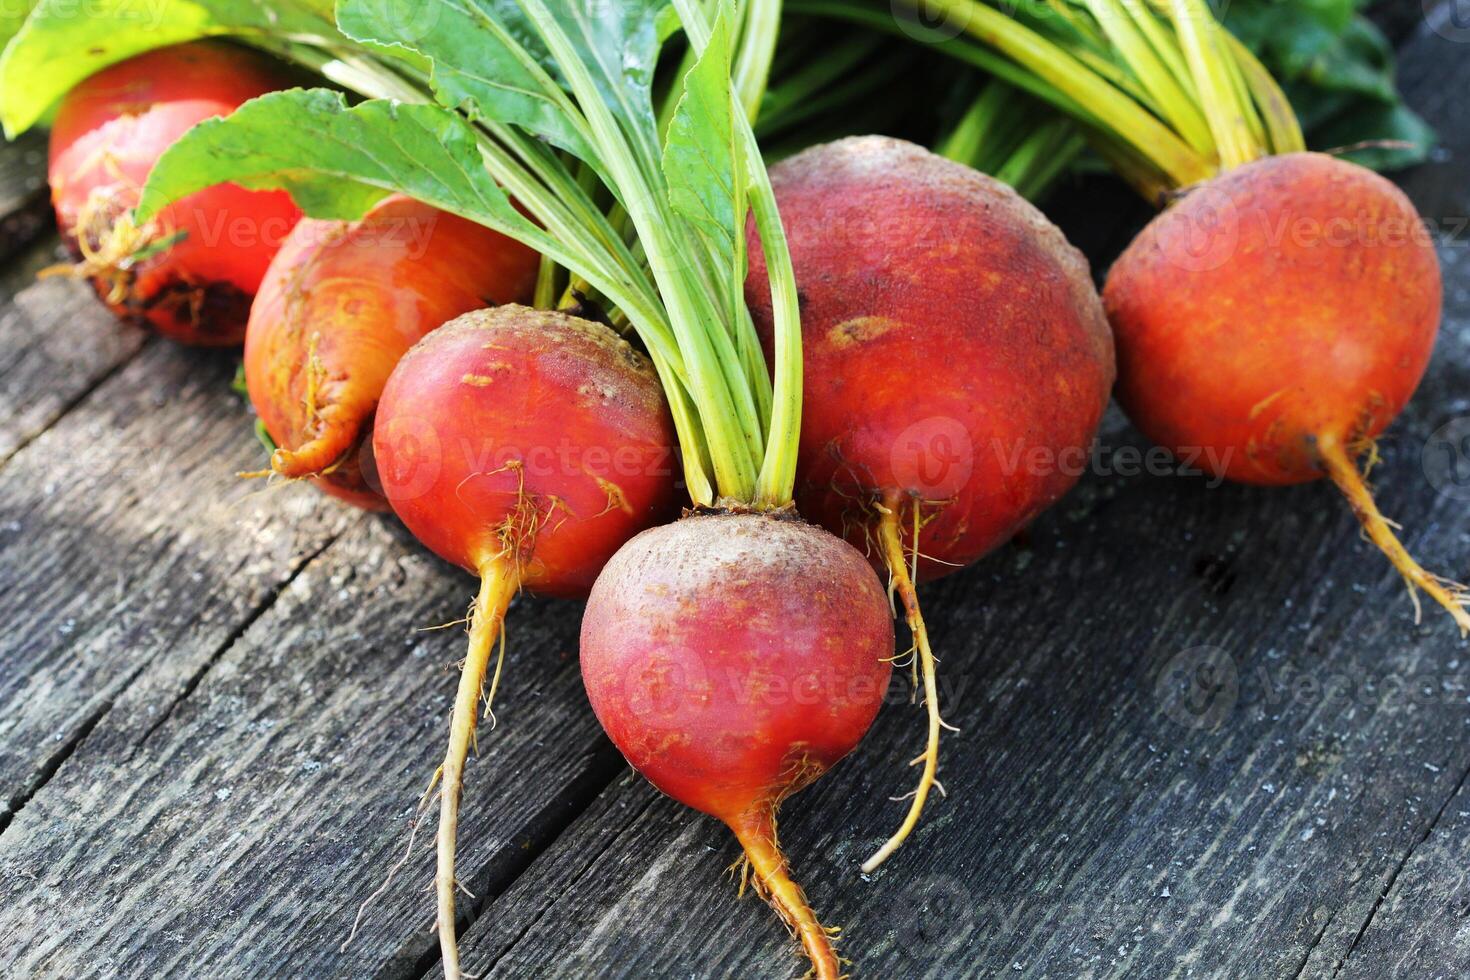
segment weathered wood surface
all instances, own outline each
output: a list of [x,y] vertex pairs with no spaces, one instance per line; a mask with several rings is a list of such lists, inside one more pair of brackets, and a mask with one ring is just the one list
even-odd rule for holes
[[79,398],[138,351],[144,335],[134,328],[113,329],[110,317],[84,291],[73,289],[60,279],[37,283],[37,272],[62,260],[63,254],[54,241],[22,251],[49,229],[50,215],[44,180],[45,143],[41,133],[31,133],[0,151],[0,261],[10,261],[0,276],[0,315],[7,344],[0,354],[0,464],[66,412]]
[[[941,651],[950,737],[942,779],[949,790],[913,843],[870,882],[855,867],[898,818],[921,725],[901,686],[860,752],[786,809],[782,837],[820,912],[841,925],[861,975],[1456,977],[1470,974],[1465,910],[1470,653],[1436,615],[1417,628],[1396,576],[1357,536],[1349,513],[1326,486],[1274,491],[1207,487],[1200,479],[1096,472],[1019,545],[926,590],[927,613]],[[402,853],[414,805],[437,761],[463,632],[417,630],[461,615],[471,583],[425,556],[385,519],[352,515],[299,486],[261,492],[230,474],[258,462],[225,355],[192,353],[113,328],[76,283],[27,284],[55,243],[40,244],[5,278],[0,333],[8,348],[64,336],[40,361],[0,362],[0,852],[0,977],[436,976],[427,834],[342,952],[356,910]],[[781,976],[802,971],[774,916],[722,874],[737,852],[723,829],[664,800],[629,774],[596,730],[575,676],[576,605],[525,600],[513,611],[507,684],[469,775],[461,854],[468,888],[467,969],[484,976]],[[1429,382],[1384,446],[1380,499],[1428,565],[1462,572],[1470,546],[1469,492],[1439,493],[1420,465],[1432,432],[1470,411],[1470,262],[1463,237],[1445,245],[1448,322]],[[1454,153],[1409,178],[1420,207],[1442,222],[1470,212],[1465,49],[1422,29],[1404,58],[1415,103],[1457,142]],[[1103,436],[1107,469],[1144,445],[1116,415]],[[1236,679],[1220,691],[1187,689],[1200,676]]]
[[251,447],[239,397],[228,386],[234,367],[232,355],[190,355],[155,342],[83,397],[60,421],[17,451],[0,470],[0,559],[5,565],[5,588],[0,590],[0,620],[6,624],[4,675],[0,675],[0,788],[13,810],[102,715],[118,707],[142,729],[268,604],[285,581],[353,518],[268,493],[234,478],[234,472],[258,463],[258,449]]
[[[415,631],[459,614],[467,603],[470,582],[425,556],[383,520],[360,520],[304,568],[214,662],[188,695],[142,725],[111,712],[7,830],[0,873],[0,934],[27,938],[0,951],[0,976],[419,976],[434,944],[424,861],[418,859],[365,915],[363,935],[343,952],[358,905],[382,882],[409,839],[409,820],[438,760],[463,630]],[[576,610],[563,602],[523,602],[516,607],[516,648],[506,670],[513,681],[497,708],[502,730],[484,737],[475,779],[488,784],[462,824],[465,885],[478,896],[495,895],[622,767],[582,702],[575,660]],[[431,834],[420,837],[415,858],[424,858]]]

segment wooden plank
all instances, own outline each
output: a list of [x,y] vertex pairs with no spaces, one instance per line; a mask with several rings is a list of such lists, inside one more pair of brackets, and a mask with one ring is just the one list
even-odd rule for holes
[[[243,403],[229,388],[235,354],[193,352],[156,342],[84,397],[61,421],[19,450],[0,471],[0,620],[6,624],[0,654],[0,828],[130,685],[137,687],[138,725],[145,726],[238,631],[265,607],[298,567],[358,516],[301,488],[269,493],[232,475],[260,463],[260,450],[251,437]],[[13,333],[25,316],[0,318],[7,345],[28,340]],[[63,289],[82,294],[84,287],[66,283]]]
[[137,353],[148,335],[136,327],[121,325],[86,291],[59,279],[37,283],[37,272],[66,258],[57,238],[45,180],[47,133],[34,129],[13,142],[0,143],[0,262],[7,263],[0,275],[0,336],[7,342],[0,354],[0,467],[19,449],[49,427],[77,401]]
[[118,322],[99,302],[88,287],[60,278],[37,281],[37,271],[59,260],[59,246],[54,237],[33,248],[0,275],[0,335],[5,341],[0,353],[0,467],[17,451],[50,427],[75,404],[137,354],[149,337],[138,327]]
[[[428,557],[388,521],[368,520],[356,525],[300,572],[275,603],[215,663],[192,693],[150,729],[122,721],[116,708],[17,818],[0,846],[0,935],[26,937],[23,943],[0,944],[0,976],[418,976],[433,960],[438,942],[431,932],[432,829],[421,836],[414,858],[365,917],[362,933],[342,952],[355,913],[404,850],[409,814],[441,756],[463,630],[415,631],[462,612],[473,590],[469,579]],[[580,610],[571,603],[523,599],[512,611],[507,683],[497,705],[498,729],[481,735],[481,756],[470,768],[461,833],[465,884],[483,899],[495,893],[623,767],[583,701],[575,655]]]
[[[1386,875],[1356,883],[1350,905],[1367,912],[1344,923],[1334,919],[1326,933],[1336,941],[1322,943],[1304,965],[1303,977],[1463,977],[1470,969],[1470,938],[1465,931],[1466,885],[1465,839],[1466,781],[1470,769],[1450,769],[1460,775],[1456,793],[1417,796],[1405,801],[1405,810],[1423,830],[1395,855]],[[1441,435],[1425,444],[1426,453],[1463,450],[1440,427],[1470,415],[1465,366],[1470,344],[1470,259],[1465,253],[1470,241],[1470,188],[1465,181],[1465,161],[1470,154],[1470,110],[1453,93],[1470,84],[1470,64],[1449,32],[1449,4],[1432,11],[1400,54],[1403,86],[1411,105],[1440,131],[1442,146],[1435,159],[1404,177],[1404,186],[1427,219],[1454,243],[1441,251],[1446,279],[1447,318],[1437,360],[1461,366],[1448,388],[1440,393],[1429,421]],[[1435,704],[1460,702],[1460,718],[1470,720],[1470,687],[1459,657],[1441,673],[1424,678],[1424,691],[1437,690]],[[1441,485],[1462,508],[1470,496],[1463,479]],[[1432,773],[1440,764],[1427,757],[1421,764]],[[1462,478],[1468,461],[1458,456]]]
[[1470,229],[1465,223],[1470,214],[1470,182],[1466,178],[1470,141],[1470,108],[1460,96],[1470,81],[1470,58],[1466,57],[1470,29],[1456,26],[1456,15],[1462,24],[1465,16],[1453,2],[1439,5],[1419,26],[1412,38],[1399,52],[1399,81],[1407,103],[1437,129],[1441,145],[1429,162],[1402,176],[1401,181],[1424,215],[1462,248],[1470,243]]
[[[1035,528],[1028,548],[1012,548],[927,590],[928,613],[950,687],[945,714],[965,732],[949,740],[942,778],[949,791],[906,851],[869,882],[855,868],[901,814],[884,797],[908,788],[899,761],[914,755],[921,736],[916,709],[890,705],[856,756],[787,806],[782,823],[784,842],[817,907],[844,933],[858,972],[910,976],[1291,976],[1315,957],[1341,955],[1371,913],[1377,894],[1470,768],[1465,695],[1414,697],[1414,691],[1464,683],[1468,662],[1449,624],[1434,616],[1418,627],[1396,576],[1358,537],[1351,515],[1327,485],[1272,491],[1145,476],[1095,475]],[[535,964],[565,964],[569,976],[797,975],[802,970],[773,915],[751,902],[737,904],[723,870],[737,855],[727,833],[632,784],[618,784],[486,912],[468,938],[466,970],[483,975],[521,976]],[[1470,512],[1425,481],[1419,454],[1455,392],[1470,390],[1470,295],[1461,293],[1431,380],[1386,444],[1378,480],[1384,507],[1407,520],[1411,545],[1433,566],[1451,568],[1470,548]],[[1171,682],[1220,656],[1239,688],[1199,716]],[[1106,429],[1104,445],[1143,448],[1115,416]],[[608,839],[609,814],[638,813],[633,828]],[[1451,969],[1470,970],[1470,948],[1461,945]]]
[[1470,867],[1466,861],[1465,843],[1470,839],[1470,789],[1462,782],[1458,793],[1443,806],[1430,833],[1415,847],[1377,913],[1358,936],[1340,973],[1341,980],[1374,980],[1385,977],[1420,978],[1424,980],[1454,980],[1465,975],[1466,947],[1470,945]]

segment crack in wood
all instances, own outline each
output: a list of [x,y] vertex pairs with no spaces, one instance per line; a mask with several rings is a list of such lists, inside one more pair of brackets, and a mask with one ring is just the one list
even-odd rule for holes
[[320,558],[325,551],[344,533],[345,529],[327,537],[321,544],[303,557],[274,589],[243,617],[241,622],[210,653],[201,667],[186,679],[179,692],[133,744],[124,761],[131,761],[157,731],[172,717],[175,712],[197,689],[205,677],[243,636],[249,628],[273,607],[292,583]]
[[1301,980],[1311,960],[1313,954],[1321,944],[1331,926],[1336,920],[1343,907],[1339,905],[1332,910],[1326,921],[1313,939],[1304,953],[1299,964],[1292,974],[1292,980]]
[[13,795],[6,803],[5,810],[0,813],[0,838],[4,835],[24,807],[39,794],[96,728],[123,695],[141,675],[148,665],[144,663],[135,669],[112,696],[99,704],[63,742],[61,746],[38,766],[32,781]]
[[1336,965],[1331,975],[1332,980],[1336,979],[1346,966],[1389,895],[1392,891],[1401,873],[1420,846],[1428,840],[1454,800],[1464,788],[1470,778],[1470,768],[1467,768],[1419,837],[1406,851],[1393,869],[1348,948]]
[[[589,869],[598,863],[604,855],[636,829],[639,821],[661,798],[651,795],[627,820],[625,824],[599,847],[588,852],[571,877],[572,884],[581,880]],[[565,888],[560,893],[544,904],[504,947],[494,957],[481,975],[487,977],[493,975],[501,962],[519,947],[521,943],[556,906],[561,896],[568,892]],[[627,771],[620,756],[618,770],[597,795],[611,787]],[[556,837],[560,837],[595,800],[593,795],[573,818],[569,820]],[[417,975],[423,980],[430,980],[435,969],[431,958],[428,968]],[[556,841],[548,841],[548,847]],[[527,868],[533,862],[527,861]]]

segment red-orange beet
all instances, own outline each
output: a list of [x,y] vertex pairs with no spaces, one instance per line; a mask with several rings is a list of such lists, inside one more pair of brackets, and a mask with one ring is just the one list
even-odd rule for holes
[[[519,588],[560,596],[584,596],[608,558],[634,534],[673,515],[676,494],[673,426],[651,363],[605,326],[554,312],[504,306],[467,314],[428,334],[402,357],[383,391],[374,425],[373,446],[384,492],[397,514],[420,541],[442,557],[481,576],[481,587],[471,619],[469,649],[453,709],[450,743],[442,770],[437,890],[441,946],[447,975],[459,976],[454,915],[454,847],[464,767],[493,646],[509,603]],[[498,665],[488,695],[492,700],[499,677]]]
[[606,560],[636,532],[672,516],[676,511],[674,433],[659,384],[649,360],[603,325],[558,313],[511,305],[467,314],[429,334],[403,356],[384,389],[374,429],[374,449],[384,492],[396,513],[421,542],[443,558],[477,574],[489,563],[514,557],[521,585],[540,593],[574,598],[586,595]]
[[[134,229],[128,216],[158,156],[197,122],[230,113],[246,100],[291,84],[291,77],[264,56],[231,45],[205,41],[154,50],[105,69],[76,86],[62,101],[51,135],[48,175],[59,228],[82,261],[75,270],[92,278],[100,295],[119,316],[140,319],[176,341],[207,346],[234,345],[243,338],[251,301],[273,256],[301,215],[284,191],[250,191],[225,183],[198,192],[168,206],[147,229]],[[148,250],[162,250],[138,260]]]
[[[1068,490],[1083,471],[1115,377],[1112,337],[1085,259],[1043,215],[1011,189],[983,174],[903,141],[861,136],[816,147],[772,167],[771,175],[792,255],[802,314],[804,395],[796,500],[803,514],[865,549],[890,575],[905,607],[923,677],[929,728],[923,775],[901,830],[864,865],[870,871],[888,857],[913,829],[935,779],[941,723],[933,659],[909,569],[929,578],[966,566],[1008,539]],[[758,239],[752,232],[747,300],[768,351],[773,333],[767,274]]]
[[859,742],[876,715],[891,674],[893,628],[884,592],[862,555],[848,544],[792,516],[743,513],[697,515],[640,534],[615,555],[595,584],[584,615],[581,644],[582,673],[596,717],[631,764],[664,793],[729,825],[745,849],[757,888],[801,939],[819,978],[836,978],[841,971],[829,937],[792,879],[776,840],[776,812],[782,801],[830,768]]
[[[1085,259],[1042,214],[1008,187],[978,172],[900,140],[858,136],[813,148],[772,167],[771,174],[793,258],[803,317],[804,396],[797,499],[800,512],[861,546],[870,540],[874,505],[890,498],[923,511],[919,574],[928,579],[965,566],[1007,540],[1077,482],[1109,396],[1115,373],[1111,335]],[[747,299],[764,342],[770,345],[771,319],[767,271],[754,235]]]
[[277,448],[271,459],[271,472],[290,479],[311,478],[324,491],[366,509],[386,508],[370,455],[361,451],[372,431],[372,420],[381,392],[399,358],[421,337],[455,317],[486,306],[529,301],[534,287],[539,258],[532,250],[482,226],[400,195],[384,199],[357,223],[304,220],[294,230],[272,264],[253,305],[245,345],[245,374],[251,400]]
[[1263,159],[1237,169],[1189,193],[1153,221],[1114,264],[1103,295],[1120,345],[1120,403],[1149,438],[1231,480],[1266,485],[1292,484],[1328,476],[1342,488],[1371,539],[1382,548],[1412,587],[1422,588],[1450,611],[1463,631],[1470,629],[1462,588],[1427,573],[1409,556],[1376,506],[1355,461],[1404,408],[1423,375],[1436,338],[1441,312],[1441,277],[1435,250],[1411,202],[1394,184],[1361,167],[1326,155],[1301,153]]

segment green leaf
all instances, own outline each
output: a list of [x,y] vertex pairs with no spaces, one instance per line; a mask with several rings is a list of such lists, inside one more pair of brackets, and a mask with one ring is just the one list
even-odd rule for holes
[[732,45],[727,9],[722,7],[704,52],[684,78],[683,92],[670,123],[662,160],[671,207],[691,224],[710,256],[719,279],[717,285],[732,324],[741,317],[745,274],[746,172],[740,147],[731,85]]
[[203,188],[227,181],[252,189],[285,189],[311,217],[348,220],[357,218],[389,192],[401,192],[442,209],[524,238],[540,231],[517,211],[484,168],[473,129],[460,116],[435,106],[371,100],[349,109],[340,94],[321,89],[296,90],[268,94],[245,103],[230,116],[206,121],[193,128],[163,154],[151,172],[137,208],[137,221],[146,222],[167,204]]
[[36,4],[37,0],[8,0],[0,5],[0,48],[4,48],[20,29]]
[[1353,22],[1333,46],[1324,51],[1311,65],[1305,77],[1310,84],[1324,91],[1340,91],[1353,93],[1389,105],[1397,103],[1399,99],[1394,80],[1392,48],[1382,34],[1368,21],[1362,19]]
[[339,30],[356,41],[411,51],[428,59],[432,66],[431,84],[437,101],[449,108],[463,108],[473,117],[518,125],[593,164],[597,157],[568,113],[559,72],[513,0],[427,0],[407,5],[404,0],[338,0],[337,19]]
[[526,3],[529,24],[534,25],[538,10],[548,16],[564,33],[576,55],[580,67],[586,70],[602,99],[631,137],[644,145],[640,148],[657,152],[657,130],[650,92],[662,45],[678,26],[677,16],[667,0],[538,0]]
[[1233,0],[1224,6],[1224,24],[1244,43],[1258,53],[1276,75],[1284,80],[1290,80],[1306,72],[1314,61],[1335,44],[1354,18],[1355,6],[1352,0]]
[[211,36],[291,35],[300,38],[337,37],[331,21],[331,0],[275,0],[271,4],[243,3],[236,0],[91,0],[80,6],[76,0],[41,0],[0,57],[0,121],[11,138],[33,126],[59,98],[82,80],[104,68],[148,50]]

